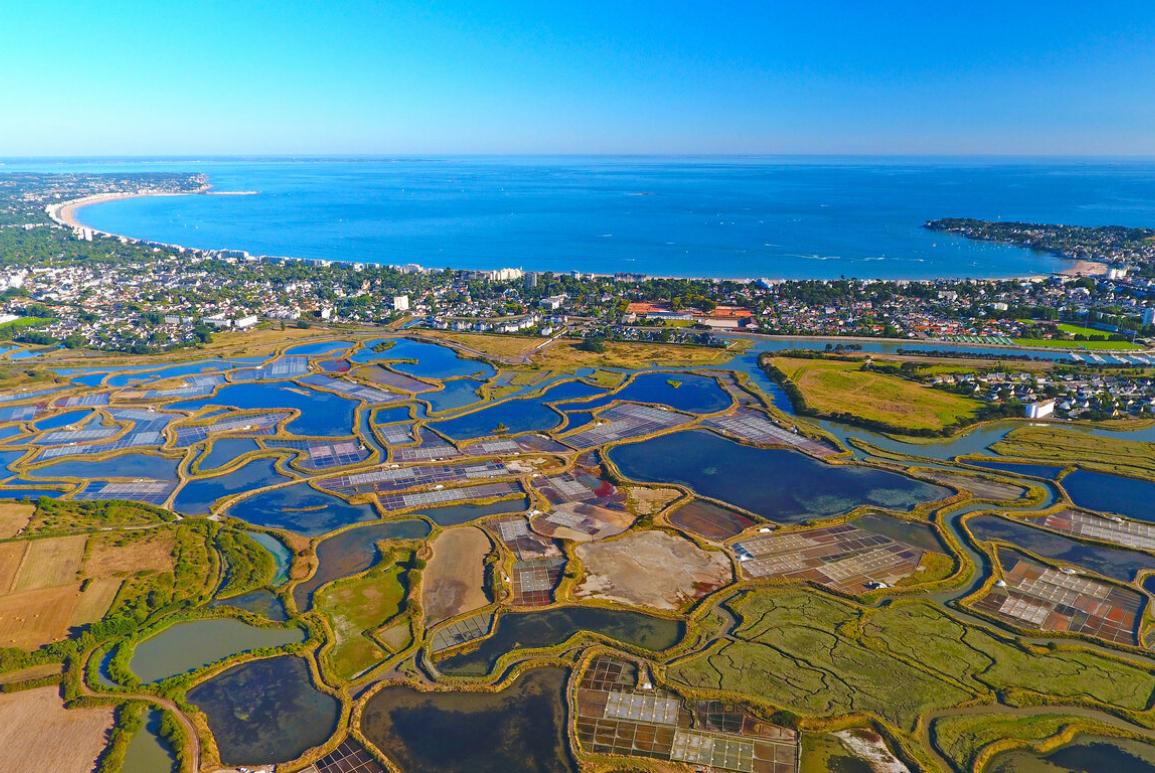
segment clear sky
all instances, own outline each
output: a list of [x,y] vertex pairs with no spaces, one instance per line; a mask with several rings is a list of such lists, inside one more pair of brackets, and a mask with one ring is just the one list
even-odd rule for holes
[[0,156],[158,154],[622,153],[1155,154],[1155,1],[849,0],[842,2],[575,0],[408,2],[381,0],[55,0],[4,0],[0,15]]

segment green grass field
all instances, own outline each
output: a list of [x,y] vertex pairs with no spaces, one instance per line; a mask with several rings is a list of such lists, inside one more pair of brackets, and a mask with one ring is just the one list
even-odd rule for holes
[[30,328],[53,321],[52,319],[44,317],[21,317],[16,319],[0,324],[0,330],[9,330],[21,328]]
[[1077,464],[1087,468],[1110,473],[1150,479],[1155,479],[1155,448],[1149,443],[1107,437],[1055,427],[1039,426],[1027,426],[1016,429],[992,446],[992,450],[1004,456],[1026,459],[1048,464]]
[[959,770],[975,770],[979,756],[983,749],[994,743],[1012,739],[1024,745],[1037,744],[1057,735],[1071,725],[1087,725],[1087,720],[1071,714],[1045,714],[1029,716],[1001,715],[992,713],[954,716],[935,720],[932,725],[932,738],[937,748],[955,764]]
[[770,362],[785,374],[798,388],[811,408],[823,414],[847,413],[866,420],[881,422],[898,428],[938,430],[974,416],[981,403],[973,399],[923,385],[897,376],[862,370],[861,362],[783,357],[772,357]]
[[327,617],[335,633],[335,643],[327,658],[335,675],[343,680],[350,680],[384,659],[387,653],[371,638],[371,634],[397,615],[405,598],[404,569],[398,562],[383,562],[363,575],[338,582],[319,591],[316,597],[317,608]]
[[1028,347],[1042,347],[1075,350],[1083,349],[1088,350],[1142,350],[1143,346],[1127,341],[1079,341],[1058,339],[1014,338],[1016,344]]
[[832,717],[858,712],[872,713],[911,732],[921,717],[978,697],[994,700],[995,693],[1045,701],[1089,700],[1126,710],[1143,711],[1155,686],[1155,676],[1138,667],[1083,649],[1030,652],[981,628],[965,625],[925,600],[867,609],[805,589],[759,589],[746,592],[730,605],[743,622],[734,631],[733,640],[670,667],[668,678],[687,687],[713,690],[815,717]]
[[1098,336],[1105,336],[1109,334],[1104,331],[1089,327],[1068,323],[1059,323],[1056,326],[1059,331],[1071,335]]

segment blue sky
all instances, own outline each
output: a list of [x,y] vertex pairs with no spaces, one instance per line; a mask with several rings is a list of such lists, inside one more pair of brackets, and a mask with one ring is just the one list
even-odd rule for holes
[[1155,154],[1155,2],[939,2],[609,1],[397,2],[350,0],[195,0],[183,3],[136,0],[5,0],[0,15],[0,71],[6,75],[0,105],[0,155],[411,153],[614,153]]

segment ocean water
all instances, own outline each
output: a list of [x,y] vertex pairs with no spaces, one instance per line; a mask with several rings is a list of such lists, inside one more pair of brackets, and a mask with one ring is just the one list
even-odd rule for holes
[[100,230],[194,247],[243,249],[258,254],[474,269],[519,266],[527,270],[649,273],[654,275],[795,278],[912,278],[1014,276],[1059,270],[1065,263],[1048,255],[1003,246],[979,244],[921,228],[926,219],[955,216],[1093,225],[1155,225],[1155,161],[823,158],[535,158],[176,160],[121,162],[9,162],[0,169],[176,170],[205,173],[219,191],[256,191],[252,196],[197,196],[124,200],[84,208],[80,220]]

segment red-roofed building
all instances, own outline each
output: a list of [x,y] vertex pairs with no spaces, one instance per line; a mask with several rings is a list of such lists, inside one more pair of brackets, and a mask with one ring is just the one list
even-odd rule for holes
[[744,307],[718,305],[711,313],[697,316],[696,321],[713,328],[736,328],[749,326],[753,320],[753,311]]

